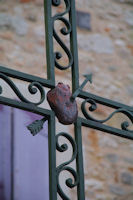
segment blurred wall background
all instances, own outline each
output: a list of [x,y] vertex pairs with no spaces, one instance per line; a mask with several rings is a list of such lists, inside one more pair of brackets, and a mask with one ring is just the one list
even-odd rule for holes
[[[133,0],[76,0],[77,13],[78,19],[78,28],[77,26],[78,36],[79,66],[80,76],[80,84],[84,79],[82,74],[89,73],[93,73],[93,84],[85,86],[85,90],[101,96],[115,100],[133,106]],[[85,178],[86,200],[133,200],[133,142],[128,140],[97,131],[83,128],[83,148],[84,158]],[[40,76],[46,78],[45,36],[44,29],[43,4],[43,0],[0,0],[0,64],[28,73]],[[60,71],[56,69],[56,83],[63,79],[63,82],[71,85],[71,77],[70,70],[64,71]],[[113,110],[99,105],[95,115],[100,119],[105,118]],[[126,117],[117,114],[107,123],[116,127],[120,127],[121,122]],[[71,193],[71,199],[76,200],[75,191]],[[62,4],[60,7],[52,12],[60,11],[64,8]],[[63,58],[62,62],[67,62],[67,58]],[[68,45],[68,37],[64,40]],[[59,49],[58,43],[54,48]],[[62,24],[57,24],[58,28]],[[79,98],[79,106],[81,101]]]

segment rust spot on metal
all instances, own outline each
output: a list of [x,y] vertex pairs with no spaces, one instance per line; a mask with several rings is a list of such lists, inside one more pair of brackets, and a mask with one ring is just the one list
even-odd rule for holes
[[65,125],[68,125],[74,123],[76,121],[78,114],[77,104],[75,100],[73,101],[70,99],[72,95],[69,85],[66,85],[60,82],[55,88],[50,90],[47,94],[47,99],[51,108],[55,113],[56,117],[58,118],[59,122]]

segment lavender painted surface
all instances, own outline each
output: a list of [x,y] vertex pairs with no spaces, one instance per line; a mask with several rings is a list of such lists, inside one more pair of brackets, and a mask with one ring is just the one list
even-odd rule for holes
[[[27,129],[26,126],[35,120],[43,117],[27,112],[0,105],[0,200],[10,200],[11,192],[10,188],[11,186],[11,139],[12,133],[14,136],[13,143],[14,149],[13,153],[14,159],[13,158],[14,166],[13,174],[14,178],[14,200],[49,200],[49,186],[48,153],[48,126],[47,121],[44,125],[44,128],[37,136],[33,137]],[[11,115],[11,110],[13,111],[13,115]]]
[[[48,144],[47,129],[47,125],[45,125],[45,127],[41,132],[41,136],[39,133],[37,136],[33,137],[27,129],[26,127],[28,124],[32,122],[32,120],[38,119],[38,115],[32,115],[26,112],[18,110],[19,109],[14,109],[14,151],[14,200],[48,200],[49,198],[49,180],[48,159]],[[43,134],[46,137],[42,137]]]
[[0,105],[0,200],[10,200],[11,190],[11,159],[10,161],[11,157],[11,108],[4,106]]

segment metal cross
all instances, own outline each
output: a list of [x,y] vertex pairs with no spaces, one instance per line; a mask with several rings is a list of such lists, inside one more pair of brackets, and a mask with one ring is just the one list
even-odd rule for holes
[[[83,91],[83,87],[88,81],[92,82],[91,75],[85,75],[85,81],[79,86],[78,56],[77,49],[76,21],[75,4],[75,0],[63,0],[65,7],[63,12],[59,12],[52,16],[52,6],[57,7],[61,5],[61,0],[44,0],[45,21],[46,39],[47,72],[47,79],[45,79],[35,76],[10,69],[0,65],[0,78],[6,82],[19,98],[19,101],[2,96],[2,85],[0,88],[0,103],[6,105],[35,113],[42,115],[42,120],[38,120],[29,125],[28,128],[34,136],[40,131],[43,126],[43,123],[48,119],[48,131],[49,153],[49,190],[50,200],[57,200],[57,192],[63,200],[68,200],[70,199],[64,191],[63,191],[59,181],[60,172],[67,171],[72,174],[74,181],[70,177],[66,181],[66,186],[72,189],[72,188],[77,187],[77,200],[85,200],[84,183],[84,175],[82,151],[82,139],[81,128],[82,126],[91,128],[105,132],[111,134],[125,138],[133,140],[133,131],[129,130],[129,123],[126,121],[123,122],[120,129],[109,126],[105,124],[110,118],[117,113],[122,113],[128,117],[133,124],[133,107],[126,105]],[[55,67],[61,70],[65,70],[70,68],[72,76],[72,90],[71,101],[74,101],[76,97],[80,97],[82,100],[81,110],[84,116],[85,117],[78,117],[74,125],[74,131],[75,139],[70,134],[63,132],[55,134],[55,113],[51,110],[45,109],[38,106],[45,100],[45,92],[43,86],[51,89],[55,88]],[[63,163],[56,167],[56,150],[60,152],[65,152],[68,147],[66,144],[60,145],[58,141],[59,137],[65,137],[68,141],[72,145],[73,151],[71,159],[64,163]],[[39,90],[40,94],[40,100],[36,103],[30,101],[24,97],[11,78],[21,80],[29,83],[28,89],[30,94],[35,95]],[[97,109],[97,103],[114,109],[116,110],[105,119],[101,120],[96,119],[90,114]],[[53,39],[55,39],[62,49],[63,49],[67,56],[70,64],[62,66],[59,62],[59,60],[62,56],[60,52],[54,52],[54,46]],[[63,36],[69,35],[70,48],[67,47],[60,37],[55,28],[55,22],[59,20],[62,22],[63,26],[60,31]],[[69,166],[70,163],[76,160],[76,170]],[[87,111],[86,107],[87,102],[91,105]],[[13,200],[13,196],[10,198]]]

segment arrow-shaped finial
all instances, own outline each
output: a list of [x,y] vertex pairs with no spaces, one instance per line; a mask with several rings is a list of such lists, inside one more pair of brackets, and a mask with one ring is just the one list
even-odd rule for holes
[[92,85],[92,74],[86,74],[84,75],[83,75]]
[[76,91],[72,94],[71,99],[73,102],[74,100],[78,95],[80,92],[84,87],[87,83],[89,81],[92,85],[92,74],[84,74],[86,75],[82,75],[86,78]]
[[31,133],[34,137],[37,133],[38,133],[43,129],[43,125],[47,119],[45,116],[44,118],[43,118],[40,120],[35,120],[34,122],[27,126],[27,128]]

